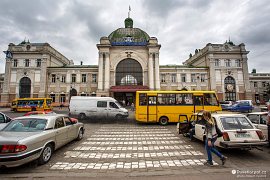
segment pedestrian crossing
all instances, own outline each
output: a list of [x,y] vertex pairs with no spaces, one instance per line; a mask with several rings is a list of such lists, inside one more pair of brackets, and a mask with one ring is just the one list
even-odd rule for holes
[[[154,126],[149,127],[145,126],[128,125],[124,125],[113,127],[110,125],[104,125],[99,129],[90,137],[86,139],[75,148],[66,152],[62,162],[57,162],[51,166],[50,170],[68,170],[73,169],[82,170],[93,170],[134,169],[142,169],[157,168],[161,169],[171,167],[200,166],[206,162],[205,156],[202,152],[198,151],[191,145],[165,127],[161,126]],[[215,161],[213,165],[218,165]]]

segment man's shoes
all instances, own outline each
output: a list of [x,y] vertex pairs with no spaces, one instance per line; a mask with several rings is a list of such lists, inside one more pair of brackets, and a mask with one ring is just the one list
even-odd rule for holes
[[208,161],[204,162],[204,165],[213,166],[213,162],[206,160]]
[[224,155],[221,159],[222,163],[222,165],[224,165],[227,159],[226,155],[225,157]]

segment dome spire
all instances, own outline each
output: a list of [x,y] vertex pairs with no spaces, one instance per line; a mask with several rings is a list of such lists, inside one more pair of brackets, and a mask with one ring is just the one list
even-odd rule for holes
[[129,4],[129,7],[128,18],[130,18],[130,14],[131,8]]
[[131,8],[129,5],[128,18],[125,19],[125,28],[133,28],[133,21],[130,17],[130,14]]

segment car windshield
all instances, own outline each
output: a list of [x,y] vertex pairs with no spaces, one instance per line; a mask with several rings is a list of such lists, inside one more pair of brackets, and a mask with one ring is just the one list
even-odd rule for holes
[[220,120],[223,126],[224,130],[228,130],[245,129],[253,129],[253,127],[251,123],[244,117],[221,117]]
[[43,131],[45,129],[47,121],[46,119],[32,118],[28,118],[26,119],[20,119],[11,121],[2,131],[17,132],[28,132]]

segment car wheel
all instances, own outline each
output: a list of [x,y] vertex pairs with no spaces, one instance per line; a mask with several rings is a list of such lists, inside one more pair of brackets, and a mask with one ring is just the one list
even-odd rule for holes
[[86,115],[84,113],[80,113],[78,117],[79,120],[83,120],[86,119]]
[[79,131],[76,141],[77,139],[78,141],[82,139],[84,134],[82,127]]
[[168,124],[168,118],[166,117],[161,117],[159,121],[160,125],[163,125],[164,126]]
[[47,144],[43,150],[38,160],[38,164],[43,165],[41,164],[46,164],[50,159],[52,155],[53,151],[52,145],[51,144]]

